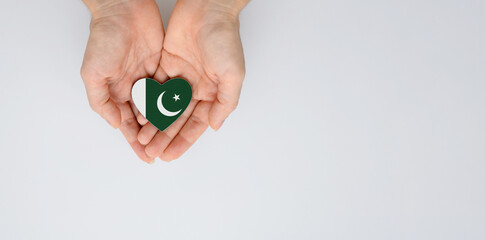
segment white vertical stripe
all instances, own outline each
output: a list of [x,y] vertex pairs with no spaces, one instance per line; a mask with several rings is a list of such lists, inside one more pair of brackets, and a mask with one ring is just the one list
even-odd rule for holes
[[146,117],[146,78],[137,81],[134,85],[132,89],[132,95],[133,101],[138,110],[142,115]]

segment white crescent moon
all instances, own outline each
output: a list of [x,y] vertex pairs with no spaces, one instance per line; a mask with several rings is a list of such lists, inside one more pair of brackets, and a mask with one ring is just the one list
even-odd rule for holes
[[157,102],[157,106],[160,112],[164,115],[170,117],[174,116],[180,113],[181,110],[179,110],[175,112],[168,111],[163,105],[162,100],[162,96],[163,96],[165,92],[166,91],[162,92],[158,98]]

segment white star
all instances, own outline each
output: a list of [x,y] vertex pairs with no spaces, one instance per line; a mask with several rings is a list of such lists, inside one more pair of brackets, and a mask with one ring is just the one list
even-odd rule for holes
[[176,101],[180,100],[179,96],[181,95],[174,94],[173,100],[174,99]]

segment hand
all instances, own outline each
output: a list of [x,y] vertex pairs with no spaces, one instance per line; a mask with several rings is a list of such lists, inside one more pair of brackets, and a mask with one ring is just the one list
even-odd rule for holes
[[142,160],[151,163],[155,159],[146,155],[144,146],[138,142],[137,137],[140,127],[133,113],[134,108],[131,99],[131,89],[135,81],[144,77],[152,77],[159,80],[164,80],[168,77],[159,67],[164,34],[162,22],[158,8],[154,0],[125,1],[115,0],[84,0],[86,4],[92,13],[91,30],[81,70],[81,74],[86,88],[90,106],[114,128],[120,128],[130,145]]
[[226,118],[237,106],[245,71],[243,51],[239,34],[239,27],[238,14],[248,2],[244,0],[179,0],[174,9],[168,25],[162,53],[161,68],[171,77],[183,77],[189,81],[193,89],[193,99],[181,117],[162,133],[150,124],[145,124],[138,134],[138,139],[142,144],[146,144],[146,153],[151,157],[159,157],[163,160],[169,161],[178,158],[199,138],[209,125],[216,130],[220,128]]

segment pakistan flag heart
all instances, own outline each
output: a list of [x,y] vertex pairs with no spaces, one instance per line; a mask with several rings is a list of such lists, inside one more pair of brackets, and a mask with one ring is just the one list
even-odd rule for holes
[[154,80],[149,78],[144,78],[137,81],[132,88],[132,99],[139,112],[152,124],[157,127],[160,131],[164,131],[168,127],[180,117],[190,103],[192,96],[192,89],[189,83],[185,80],[181,78],[177,78],[171,79],[166,82],[161,84]]

